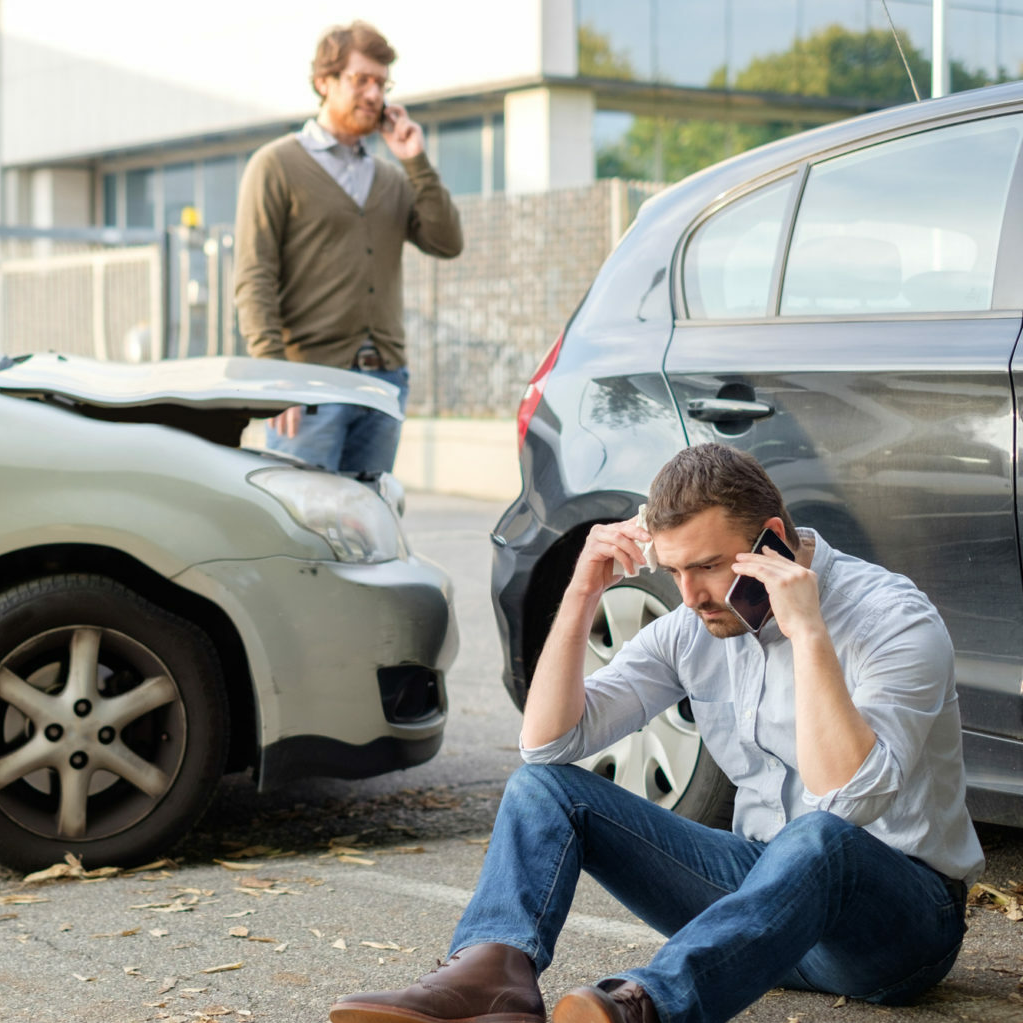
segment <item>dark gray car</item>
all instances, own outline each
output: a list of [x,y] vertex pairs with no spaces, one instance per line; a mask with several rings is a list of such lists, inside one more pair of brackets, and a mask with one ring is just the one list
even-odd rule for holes
[[[793,137],[708,168],[647,202],[529,385],[519,417],[524,490],[495,528],[493,597],[506,654],[505,684],[519,706],[572,565],[591,524],[632,516],[657,469],[681,446],[717,439],[753,452],[779,484],[798,524],[816,527],[836,546],[908,575],[939,607],[955,641],[971,811],[977,819],[1023,826],[1023,611],[1018,504],[1018,343],[1023,305],[1023,84],[1015,83],[879,112]],[[684,703],[590,762],[589,766],[681,813],[714,823],[727,817],[730,788],[703,750]],[[670,579],[646,573],[607,592],[591,636],[591,665],[604,661],[646,622],[679,603]]]

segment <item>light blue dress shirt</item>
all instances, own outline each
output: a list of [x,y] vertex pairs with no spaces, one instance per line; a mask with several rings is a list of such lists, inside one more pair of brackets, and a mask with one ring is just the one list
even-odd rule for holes
[[984,857],[965,805],[965,775],[951,641],[936,609],[909,579],[837,551],[810,529],[800,532],[816,541],[811,567],[818,577],[821,609],[854,703],[878,737],[873,749],[848,784],[819,796],[807,791],[797,771],[792,648],[772,618],[757,637],[749,634],[722,640],[711,636],[696,614],[683,606],[649,624],[607,665],[586,680],[586,704],[581,722],[563,737],[543,747],[521,750],[525,761],[535,763],[569,763],[599,751],[641,727],[665,709],[688,697],[703,741],[716,762],[737,787],[733,831],[749,839],[768,842],[788,820],[815,809],[835,813],[948,876],[972,884],[983,870]]
[[309,118],[295,137],[316,161],[360,207],[364,207],[373,183],[374,171],[374,161],[361,144],[354,147],[341,143],[314,119]]

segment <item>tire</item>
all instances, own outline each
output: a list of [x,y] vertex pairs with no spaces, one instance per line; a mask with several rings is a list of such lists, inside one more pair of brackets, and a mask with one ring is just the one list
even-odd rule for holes
[[[674,812],[709,826],[731,829],[734,788],[704,747],[686,699],[637,731],[600,752],[577,763]],[[657,576],[643,574],[623,581],[605,591],[590,631],[584,670],[588,675],[610,661],[626,641],[636,635],[643,626],[673,609],[679,602],[676,588]]]
[[210,640],[195,625],[168,612],[115,581],[95,574],[47,576],[0,593],[0,860],[17,870],[33,870],[61,861],[69,851],[90,867],[139,864],[164,853],[197,820],[211,799],[223,770],[228,744],[228,710],[220,665]]

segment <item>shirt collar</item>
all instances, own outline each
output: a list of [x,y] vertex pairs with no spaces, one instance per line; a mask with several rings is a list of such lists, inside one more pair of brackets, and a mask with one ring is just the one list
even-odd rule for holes
[[348,146],[338,140],[329,132],[314,118],[309,118],[304,124],[299,134],[303,136],[309,149],[316,150],[325,150],[336,149],[350,153],[353,157],[362,157],[366,155],[366,151],[360,140],[353,146]]

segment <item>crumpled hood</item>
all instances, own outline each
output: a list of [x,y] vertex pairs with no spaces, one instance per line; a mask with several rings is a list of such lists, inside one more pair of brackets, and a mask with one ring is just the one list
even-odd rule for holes
[[188,431],[229,446],[237,446],[249,418],[268,418],[293,405],[354,404],[372,408],[401,420],[396,387],[363,374],[305,363],[242,357],[203,357],[138,364],[99,361],[83,356],[42,353],[0,361],[0,394],[55,403],[93,418],[115,421],[154,423]]

